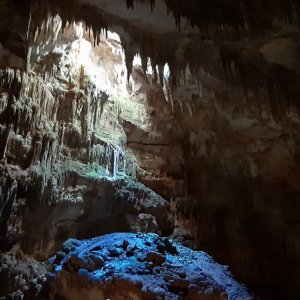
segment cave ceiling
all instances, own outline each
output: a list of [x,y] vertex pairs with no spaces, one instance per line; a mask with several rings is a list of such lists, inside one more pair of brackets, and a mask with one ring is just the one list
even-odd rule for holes
[[[274,94],[281,93],[288,103],[299,104],[294,101],[299,92],[298,80],[299,72],[299,24],[300,6],[298,2],[290,0],[262,1],[223,0],[207,1],[176,1],[162,0],[150,1],[116,0],[112,1],[82,0],[47,1],[31,0],[25,1],[7,0],[0,3],[0,38],[1,46],[23,60],[25,69],[28,49],[33,43],[36,31],[47,17],[59,14],[63,22],[62,29],[68,22],[83,21],[88,29],[92,29],[95,44],[100,43],[100,33],[109,30],[116,32],[120,35],[126,58],[127,69],[131,74],[133,57],[140,54],[144,71],[150,56],[153,67],[158,67],[159,72],[153,74],[162,80],[163,67],[167,62],[170,68],[170,86],[176,87],[188,66],[193,78],[199,79],[199,70],[204,69],[208,73],[227,81],[230,85],[239,85],[244,89],[246,96],[249,90],[256,92],[262,88],[264,89],[264,98],[272,98],[274,103]],[[272,108],[278,115],[284,105],[276,103]]]
[[[146,220],[154,229],[168,236],[174,228],[185,232],[197,242],[196,246],[206,247],[233,266],[253,285],[264,286],[267,282],[277,292],[278,281],[286,290],[299,287],[299,246],[300,136],[300,40],[299,29],[300,5],[298,0],[0,0],[0,180],[4,188],[0,187],[0,238],[20,239],[13,231],[24,225],[26,250],[45,259],[50,252],[48,245],[55,247],[69,236],[89,237],[106,233],[107,228],[117,232],[125,228],[130,231]],[[142,186],[122,179],[126,175],[141,182]],[[24,211],[24,222],[20,226],[17,218]],[[133,62],[140,55],[138,65]],[[166,63],[170,71],[165,75]],[[49,205],[55,207],[49,213]]]

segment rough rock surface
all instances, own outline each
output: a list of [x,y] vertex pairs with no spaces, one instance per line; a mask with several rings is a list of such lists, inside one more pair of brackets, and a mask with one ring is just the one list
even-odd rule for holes
[[130,299],[198,299],[247,300],[253,299],[245,287],[234,280],[227,268],[216,263],[205,252],[196,252],[175,243],[166,238],[162,238],[154,234],[142,234],[114,233],[97,238],[81,241],[72,239],[65,242],[64,246],[60,252],[50,260],[53,266],[53,273],[48,274],[48,281],[47,287],[50,299]]
[[[172,218],[169,214],[169,205],[166,200],[142,184],[128,177],[120,176],[118,178],[98,177],[93,173],[89,173],[86,169],[81,175],[77,173],[70,174],[70,178],[65,178],[63,188],[56,199],[56,204],[40,203],[30,189],[28,195],[11,203],[12,207],[8,227],[8,238],[2,242],[1,248],[5,249],[5,244],[13,244],[19,241],[24,252],[33,255],[42,261],[57,251],[65,240],[72,236],[79,238],[87,238],[118,231],[147,232],[155,232],[167,235],[171,233],[173,224]],[[23,171],[20,175],[19,171],[14,174],[10,173],[12,177],[11,182],[15,183],[15,188],[23,182],[28,181],[35,175]],[[28,207],[25,202],[29,201]]]
[[1,255],[0,260],[0,299],[18,300],[23,298],[24,292],[27,292],[31,287],[31,290],[35,290],[35,293],[40,292],[42,288],[42,286],[46,280],[45,274],[47,271],[47,263],[40,262],[36,260],[32,257],[24,253],[19,245],[15,245],[10,251],[6,253]]
[[[29,71],[6,69],[1,71],[0,126],[0,180],[0,238],[5,242],[13,243],[21,239],[25,251],[38,256],[41,259],[46,257],[68,237],[86,238],[116,231],[151,231],[169,234],[172,230],[172,217],[167,215],[169,204],[159,195],[137,182],[136,177],[142,178],[143,170],[148,168],[147,177],[153,178],[158,172],[171,173],[165,179],[172,182],[172,173],[178,174],[177,159],[182,157],[181,149],[175,138],[175,127],[166,126],[172,118],[170,106],[166,103],[159,85],[150,83],[145,75],[138,68],[134,69],[131,84],[126,83],[126,64],[118,36],[109,33],[107,37],[103,36],[100,44],[93,48],[88,33],[84,31],[81,23],[70,25],[61,33],[62,20],[58,16],[51,19],[52,25],[49,31],[38,34],[32,47],[29,62]],[[177,143],[178,155],[175,160],[168,157],[168,150]],[[154,128],[158,123],[165,128],[170,128],[162,132]],[[135,129],[126,134],[123,124]],[[171,187],[165,186],[165,194],[170,194]],[[143,143],[147,143],[147,147],[143,148]],[[163,104],[158,108],[157,102]],[[38,231],[35,224],[39,224]]]
[[[300,118],[297,109],[291,104],[284,108],[286,102],[282,100],[282,109],[279,115],[273,113],[269,101],[258,98],[256,94],[249,93],[247,99],[239,86],[229,86],[215,77],[203,72],[200,78],[204,91],[201,97],[196,82],[188,87],[191,92],[200,96],[197,102],[187,101],[182,126],[188,139],[184,149],[186,185],[186,194],[173,199],[176,226],[190,232],[197,246],[213,255],[216,260],[230,265],[235,276],[255,288],[258,294],[263,295],[268,299],[297,298],[300,281],[300,235],[299,218],[300,214],[299,197],[300,186],[299,165],[299,122]],[[193,108],[193,115],[188,115],[188,102]],[[277,52],[275,46],[272,51]]]
[[[93,194],[106,189],[94,188],[95,182],[86,180],[81,168],[98,176],[114,178],[124,171],[124,159],[127,165],[125,173],[133,176],[170,201],[176,227],[172,237],[194,247],[204,249],[220,261],[230,265],[235,276],[252,287],[266,299],[298,298],[300,283],[300,196],[299,147],[300,118],[299,114],[300,80],[299,27],[300,5],[296,0],[227,0],[127,1],[128,9],[124,0],[29,0],[25,1],[5,0],[0,3],[0,157],[0,226],[1,248],[8,237],[16,243],[28,231],[30,249],[36,253],[45,255],[48,242],[41,245],[32,227],[37,225],[48,230],[37,233],[57,246],[75,229],[67,224],[77,223],[81,208],[95,212],[82,215],[79,228],[90,220],[95,234],[103,234],[93,221],[104,202],[97,197],[101,205],[89,206],[92,193],[82,201],[82,187],[76,183],[78,177],[93,187]],[[130,216],[125,208],[126,218],[118,218],[128,228],[161,230],[159,222],[151,213],[137,210]],[[120,34],[120,41],[111,35],[103,36],[101,29],[109,29]],[[141,58],[139,63],[133,63],[138,52]],[[170,72],[163,72],[167,62]],[[38,223],[33,220],[36,216],[41,216]],[[93,85],[99,83],[100,91]]]

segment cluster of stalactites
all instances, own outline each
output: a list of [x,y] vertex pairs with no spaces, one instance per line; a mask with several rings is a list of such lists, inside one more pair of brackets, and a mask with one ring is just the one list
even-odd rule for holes
[[[181,19],[186,19],[191,26],[198,26],[206,30],[212,28],[221,30],[227,25],[231,26],[234,30],[244,31],[245,30],[254,30],[257,32],[262,32],[268,30],[274,20],[277,19],[299,25],[300,15],[300,4],[295,0],[238,0],[226,1],[218,0],[214,1],[198,0],[163,0],[166,4],[168,11],[172,12],[174,16],[176,25],[180,30],[181,23]],[[62,16],[63,21],[63,25],[73,21],[84,20],[88,28],[92,28],[95,35],[95,42],[98,43],[100,37],[98,34],[102,29],[106,30],[108,26],[104,21],[102,15],[95,9],[91,6],[82,4],[77,0],[51,0],[30,0],[32,19],[38,25],[50,14],[54,15],[58,14]],[[155,0],[126,0],[127,8],[134,8],[134,2],[150,5],[151,10],[155,10]]]
[[[164,65],[168,63],[170,70],[167,90],[172,94],[179,73],[183,75],[188,65],[194,79],[199,80],[199,70],[204,66],[209,73],[221,75],[225,71],[225,78],[229,74],[229,78],[243,83],[247,96],[247,89],[258,89],[265,86],[271,102],[275,98],[282,98],[295,99],[295,95],[298,94],[298,88],[292,85],[291,89],[283,87],[282,82],[295,82],[287,80],[291,75],[288,71],[256,59],[249,63],[236,51],[232,53],[227,51],[220,41],[215,45],[216,57],[219,61],[209,62],[212,56],[205,46],[205,41],[201,40],[201,34],[196,45],[189,44],[183,51],[181,58],[177,58],[177,45],[169,41],[156,40],[153,36],[142,35],[134,38],[129,42],[121,37],[121,42],[124,49],[128,76],[132,73],[132,63],[135,55],[139,53],[144,72],[146,72],[149,56],[151,61],[154,79],[163,86],[165,81],[163,74]],[[231,26],[231,28],[243,31],[255,28],[260,32],[268,30],[267,21],[282,20],[292,23],[298,23],[300,10],[298,2],[291,0],[275,0],[277,6],[269,7],[267,1],[256,1],[234,0],[226,4],[217,0],[212,2],[202,1],[184,1],[178,0],[174,1],[164,0],[169,8],[174,14],[178,24],[180,25],[180,18],[186,17],[192,25],[199,25],[215,32],[216,28],[222,31],[225,25]],[[69,23],[84,20],[87,30],[92,31],[95,44],[99,44],[101,32],[108,28],[99,12],[90,6],[81,4],[78,0],[74,1],[68,0],[61,1],[57,0],[51,1],[32,0],[30,28],[37,27],[45,31],[49,26],[42,25],[44,20],[59,13],[62,19],[62,30]],[[147,0],[127,0],[128,7],[132,7],[135,1],[148,4],[154,9],[155,2]],[[218,8],[220,16],[216,17]],[[261,78],[258,83],[257,78]]]
[[133,170],[128,170],[128,166],[133,164],[130,157],[130,162],[127,166],[126,153],[125,149],[121,146],[112,143],[108,141],[104,141],[106,142],[96,144],[91,147],[90,156],[90,160],[94,162],[100,166],[98,171],[100,176],[105,176],[115,178],[120,174],[125,175],[135,176]]
[[[38,0],[31,0],[30,11],[27,33],[27,37],[30,45],[34,44],[38,36],[44,35],[45,36],[52,34],[54,40],[60,30],[64,30],[68,26],[73,23],[79,21],[84,21],[86,31],[89,32],[89,37],[93,37],[95,46],[100,44],[103,33],[107,38],[108,25],[104,21],[103,15],[91,6],[82,4],[77,0],[74,1],[68,0],[61,1],[57,0],[52,1],[48,0],[44,1]],[[135,54],[139,53],[142,59],[142,66],[146,74],[148,57],[151,57],[152,65],[153,70],[159,69],[161,71],[167,62],[172,66],[171,59],[169,59],[164,55],[154,55],[154,53],[159,53],[159,51],[155,51],[153,48],[156,42],[149,39],[144,39],[138,43],[138,48],[133,50],[131,45],[127,45],[126,42],[122,41],[122,45],[124,49],[128,74],[128,80],[132,70],[132,64]],[[153,74],[156,81],[159,79],[161,84],[163,81],[163,72],[155,72]],[[151,7],[154,8],[154,0],[144,2],[150,2]],[[59,23],[57,19],[58,14],[59,15]],[[148,47],[150,43],[152,47]]]
[[[59,91],[55,91],[56,99],[47,85],[48,77],[43,78],[31,72],[22,72],[12,69],[0,70],[0,90],[7,90],[15,93],[12,97],[10,103],[6,102],[3,108],[11,118],[0,124],[0,159],[7,159],[9,163],[12,155],[16,155],[16,161],[22,166],[31,167],[33,172],[31,185],[35,186],[41,202],[50,203],[59,199],[56,191],[63,189],[64,180],[69,177],[67,171],[60,171],[60,166],[66,162],[72,166],[72,161],[78,160],[78,146],[83,145],[86,150],[81,151],[83,162],[90,164],[96,164],[98,168],[104,171],[104,175],[115,178],[119,175],[127,174],[133,176],[135,171],[129,166],[134,165],[127,157],[123,145],[119,145],[98,137],[94,133],[87,142],[83,137],[74,144],[72,140],[77,129],[76,122],[68,120],[61,120],[62,114],[58,115],[60,103],[59,99],[67,96],[64,92],[58,95]],[[87,129],[86,120],[90,118],[89,124],[96,117],[92,115],[97,113],[88,102],[88,106],[80,113],[82,117],[81,132]],[[93,93],[89,102],[98,100],[101,95]],[[1,218],[1,202],[0,204],[0,220]],[[0,202],[4,200],[0,197]],[[98,174],[102,176],[103,172]]]
[[[91,6],[82,4],[77,0],[65,0],[61,1],[57,0],[31,0],[29,21],[28,28],[28,38],[32,40],[39,34],[42,32],[47,33],[49,29],[50,22],[52,22],[58,14],[61,19],[61,30],[63,31],[66,27],[75,22],[84,21],[87,31],[93,32],[94,44],[99,46],[101,34],[104,32],[107,37],[108,25],[104,22],[103,17],[98,10],[95,9]],[[30,37],[31,31],[35,34]]]
[[1,168],[0,171],[0,178],[1,182],[0,191],[0,240],[7,237],[8,231],[7,222],[9,218],[11,210],[12,207],[17,195],[17,183],[8,171],[7,169]]
[[[146,3],[150,5],[151,9],[152,12],[155,7],[155,0],[139,0],[140,3]],[[126,0],[127,6],[128,8],[132,8],[133,10],[134,4],[134,0]]]
[[[27,37],[29,41],[28,46],[36,44],[38,36],[43,36],[47,38],[51,35],[53,40],[55,40],[60,30],[62,31],[71,24],[78,21],[84,21],[85,29],[94,40],[94,46],[99,45],[103,33],[107,37],[108,24],[105,23],[102,15],[95,9],[91,6],[82,4],[77,0],[74,1],[68,0],[61,1],[57,0],[51,1],[31,0],[28,20]],[[136,43],[137,46],[134,50],[132,46],[133,40],[128,44],[122,39],[122,46],[124,50],[128,77],[128,81],[132,71],[132,65],[135,54],[140,54],[143,69],[146,75],[148,58],[151,58],[154,80],[164,86],[163,70],[166,63],[170,66],[170,71],[173,84],[176,78],[175,73],[175,65],[178,66],[178,62],[175,63],[174,55],[173,51],[169,51],[169,47],[162,46],[166,49],[155,49],[155,47],[161,48],[158,43],[150,38],[144,37]],[[150,4],[152,9],[154,8],[154,0],[143,1]],[[27,59],[30,60],[30,52]],[[172,53],[172,57],[167,53]],[[29,52],[31,49],[29,46]]]
[[[169,11],[173,12],[177,28],[181,28],[181,18],[186,19],[191,26],[198,26],[207,29],[214,27],[222,30],[223,25],[228,25],[236,30],[241,31],[248,30],[258,32],[263,32],[271,26],[274,19],[280,19],[299,26],[300,18],[300,5],[298,1],[294,0],[233,0],[229,1],[217,0],[213,1],[199,0],[163,0],[166,4]],[[127,7],[134,8],[134,2],[141,3],[148,3],[153,11],[155,7],[155,0],[126,0]]]

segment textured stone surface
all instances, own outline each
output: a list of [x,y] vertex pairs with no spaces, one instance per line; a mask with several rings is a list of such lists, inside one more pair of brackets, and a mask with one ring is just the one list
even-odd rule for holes
[[[2,160],[0,174],[0,226],[1,246],[9,246],[25,236],[31,237],[30,247],[41,256],[56,247],[70,234],[77,231],[69,225],[82,214],[79,233],[90,216],[93,224],[99,208],[104,219],[101,193],[111,199],[111,194],[104,191],[109,184],[104,179],[98,188],[98,179],[105,177],[115,180],[125,174],[137,179],[171,202],[170,216],[177,225],[172,236],[188,245],[206,250],[219,260],[232,266],[233,273],[267,299],[296,298],[299,293],[300,264],[299,215],[299,95],[299,4],[294,1],[157,1],[152,15],[153,1],[126,1],[129,7],[134,6],[134,11],[127,10],[125,1],[5,1],[0,3],[0,156]],[[150,198],[157,200],[158,196],[147,192],[146,197],[154,207],[129,204],[119,210],[125,228],[169,232],[169,225],[157,217],[160,211]],[[39,236],[46,236],[47,242],[39,245],[32,229],[37,223],[36,216],[41,216]],[[100,31],[108,28],[120,34],[120,38],[110,34],[106,37]],[[128,200],[136,196],[136,188],[124,193]],[[166,5],[176,19],[171,25],[172,14],[166,15]],[[99,207],[91,199],[97,194]],[[126,181],[122,181],[122,188],[128,189]],[[167,62],[170,72],[163,73]],[[141,58],[140,62],[134,57],[138,52]],[[70,213],[73,220],[66,224]],[[97,229],[92,234],[105,233]],[[47,227],[47,235],[41,232]]]
[[153,234],[140,234],[117,233],[85,241],[71,240],[66,242],[62,251],[50,260],[53,266],[53,275],[48,274],[51,281],[49,288],[50,299],[55,299],[59,297],[65,299],[80,299],[84,298],[89,299],[125,299],[129,297],[133,299],[245,299],[253,299],[244,286],[237,283],[231,276],[227,268],[217,264],[205,252],[196,252]]
[[[149,169],[147,176],[155,176],[163,163],[165,169],[176,170],[177,161],[173,160],[171,165],[166,160],[168,153],[159,150],[165,148],[165,144],[159,145],[157,140],[170,135],[169,131],[156,132],[154,121],[168,123],[165,117],[172,118],[170,107],[166,104],[163,95],[156,99],[154,94],[162,89],[157,85],[142,85],[148,78],[140,71],[135,71],[140,76],[133,76],[130,86],[127,82],[125,59],[117,36],[110,33],[106,39],[103,35],[101,44],[93,49],[87,34],[80,23],[69,26],[63,33],[59,32],[62,22],[60,17],[51,19],[52,25],[50,32],[38,34],[31,52],[30,71],[26,72],[12,69],[1,70],[2,90],[0,118],[1,122],[0,133],[1,174],[2,185],[0,218],[2,238],[7,238],[14,241],[24,234],[22,241],[25,249],[43,258],[65,239],[76,232],[77,237],[88,237],[114,231],[143,229],[168,234],[172,231],[171,218],[168,214],[168,203],[159,196],[136,181],[136,177],[142,167]],[[135,126],[137,133],[133,131],[128,135],[134,144],[131,148],[122,122]],[[136,227],[134,223],[141,219],[141,214],[147,214],[151,226],[141,224]],[[150,168],[148,156],[155,150],[158,162],[153,161]],[[158,101],[164,105],[165,109],[161,111],[151,101]],[[144,141],[146,135],[149,149],[140,146]],[[180,148],[177,144],[179,157],[183,157]],[[36,224],[40,224],[38,232],[34,233]],[[177,141],[173,137],[168,146]],[[151,137],[153,132],[159,136]],[[78,226],[74,228],[76,221]]]
[[[177,227],[187,229],[197,242],[197,246],[213,254],[219,261],[228,262],[235,274],[248,282],[262,294],[268,295],[272,294],[271,298],[284,297],[295,298],[299,285],[299,207],[298,203],[299,189],[299,170],[298,166],[299,154],[299,115],[294,106],[288,106],[286,111],[282,111],[279,119],[273,114],[268,101],[262,101],[259,105],[253,104],[257,96],[249,94],[248,101],[241,90],[223,85],[213,77],[203,73],[201,79],[204,89],[209,86],[216,93],[211,96],[207,92],[194,107],[193,117],[184,116],[183,126],[188,136],[185,153],[187,192],[185,196],[175,198],[172,204],[177,215]],[[222,94],[218,91],[222,87]]]
[[37,290],[35,292],[41,291],[42,286],[46,280],[45,274],[47,271],[47,264],[39,262],[32,257],[25,254],[19,246],[14,246],[10,251],[6,253],[1,255],[0,262],[0,295],[1,299],[21,299],[26,291],[27,292],[30,288]]

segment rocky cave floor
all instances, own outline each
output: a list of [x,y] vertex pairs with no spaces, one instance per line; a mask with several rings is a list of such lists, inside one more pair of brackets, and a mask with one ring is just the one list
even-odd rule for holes
[[[211,257],[204,252],[190,250],[194,243],[189,234],[182,229],[173,225],[168,203],[165,199],[141,183],[127,176],[107,177],[85,172],[81,175],[71,176],[69,180],[65,180],[66,188],[70,194],[64,196],[64,200],[51,206],[47,204],[22,211],[22,220],[14,219],[13,212],[8,228],[8,238],[1,241],[0,264],[0,300],[68,299],[114,299],[254,299],[245,286],[234,280],[227,267],[215,263]],[[75,186],[82,187],[77,189],[68,187],[69,181]],[[68,238],[75,235],[78,239]],[[17,232],[18,225],[22,231]],[[78,200],[84,198],[83,202]]]
[[61,250],[46,262],[42,263],[24,256],[19,249],[14,248],[6,255],[1,258],[1,283],[3,284],[3,276],[9,276],[13,278],[16,291],[8,296],[0,299],[134,299],[237,299],[255,299],[250,294],[245,286],[234,280],[227,267],[215,263],[211,257],[204,252],[194,251],[170,240],[151,233],[146,234],[136,233],[115,233],[85,240],[69,239],[64,243]]

